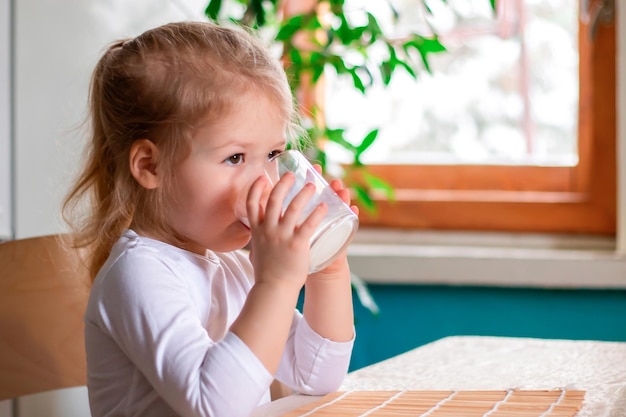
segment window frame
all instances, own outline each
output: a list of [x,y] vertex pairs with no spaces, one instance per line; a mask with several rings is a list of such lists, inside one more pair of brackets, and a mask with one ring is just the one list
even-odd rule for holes
[[388,200],[385,195],[374,193],[375,213],[361,208],[361,226],[409,229],[559,233],[614,235],[616,231],[616,170],[616,30],[614,25],[600,25],[591,40],[589,24],[579,20],[579,106],[578,137],[579,163],[574,167],[467,165],[367,165],[367,171],[388,182],[394,190],[394,200]]

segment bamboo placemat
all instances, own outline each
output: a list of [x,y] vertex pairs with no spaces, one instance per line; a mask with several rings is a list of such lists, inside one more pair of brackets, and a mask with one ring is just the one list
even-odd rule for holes
[[358,417],[362,416],[379,417],[423,416],[434,417],[554,417],[574,417],[582,406],[585,394],[585,390],[567,390],[563,389],[545,390],[512,390],[424,391],[411,390],[401,391],[351,391],[331,393],[314,402],[283,415],[283,417]]

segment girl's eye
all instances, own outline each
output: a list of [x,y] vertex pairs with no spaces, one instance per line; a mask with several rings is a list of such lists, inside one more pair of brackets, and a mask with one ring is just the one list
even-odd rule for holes
[[236,154],[231,156],[224,161],[227,163],[233,165],[238,165],[244,162],[244,158],[243,154],[239,153],[241,154]]
[[268,155],[268,159],[271,159],[275,157],[285,151],[281,150],[273,150],[275,151],[271,151]]

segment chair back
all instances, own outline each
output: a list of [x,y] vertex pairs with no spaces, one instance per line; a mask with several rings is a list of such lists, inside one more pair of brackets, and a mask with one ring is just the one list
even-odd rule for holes
[[0,401],[25,395],[59,389],[86,385],[86,363],[83,330],[83,317],[88,296],[90,281],[86,266],[81,263],[77,250],[70,248],[66,235],[50,235],[0,243]]

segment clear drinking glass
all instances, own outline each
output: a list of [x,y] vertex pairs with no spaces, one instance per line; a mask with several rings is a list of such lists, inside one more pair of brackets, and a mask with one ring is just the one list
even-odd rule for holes
[[287,172],[292,172],[295,176],[295,180],[283,203],[283,210],[287,207],[296,194],[308,183],[315,184],[315,194],[308,202],[301,215],[301,222],[322,202],[328,206],[327,213],[311,238],[310,245],[311,263],[309,272],[316,272],[323,269],[335,260],[336,256],[347,247],[358,228],[358,218],[350,208],[333,190],[328,183],[315,169],[305,156],[300,152],[293,150],[288,150],[274,157],[272,161],[276,161],[276,166],[270,166],[277,172],[268,172],[270,178],[280,177]]
[[[336,259],[337,255],[347,247],[358,228],[359,219],[350,208],[333,190],[323,176],[319,174],[305,156],[301,152],[293,150],[283,152],[271,159],[265,170],[265,174],[273,186],[286,172],[293,172],[295,179],[283,202],[283,212],[293,199],[308,182],[315,185],[315,192],[301,213],[300,222],[304,221],[320,203],[325,203],[328,208],[327,213],[312,236],[310,242],[310,273],[320,271],[329,265]],[[246,223],[247,219],[241,214],[242,221]]]

